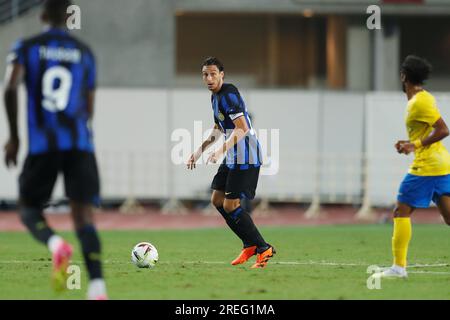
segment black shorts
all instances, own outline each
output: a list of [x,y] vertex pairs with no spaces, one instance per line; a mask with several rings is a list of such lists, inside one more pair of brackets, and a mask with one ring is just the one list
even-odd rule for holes
[[65,151],[63,152],[56,152],[34,155],[28,155],[25,161],[22,172],[19,178],[19,185],[20,201],[25,205],[42,207],[49,201],[58,175],[61,171],[64,177],[65,194],[71,200],[81,203],[98,205],[99,199],[99,177],[95,154],[82,151]]
[[251,167],[245,170],[230,170],[223,162],[219,167],[218,171],[214,177],[211,187],[213,190],[224,191],[225,193],[225,198],[230,199],[239,199],[243,198],[254,199],[259,176],[260,167]]

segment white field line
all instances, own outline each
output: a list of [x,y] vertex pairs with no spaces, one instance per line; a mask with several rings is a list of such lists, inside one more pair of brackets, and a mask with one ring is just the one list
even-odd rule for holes
[[[341,263],[337,262],[315,261],[274,261],[270,264],[279,265],[300,265],[304,266],[311,265],[321,266],[340,267],[367,267],[369,264],[361,263]],[[228,265],[228,262],[220,261],[162,261],[157,264],[195,264],[218,265]],[[51,261],[47,261],[35,260],[31,261],[17,260],[9,260],[5,261],[0,261],[0,265],[3,264],[41,264],[46,263],[50,265]],[[414,264],[407,267],[417,269],[422,268],[445,267],[449,267],[450,264],[444,263],[436,263],[432,264]],[[440,271],[415,271],[409,270],[408,273],[413,274],[445,275],[450,275],[450,272]],[[131,264],[131,262],[123,261],[105,260],[104,263],[107,264]],[[72,263],[77,264],[83,264],[83,261],[72,261]],[[380,268],[384,268],[381,265]]]
[[408,271],[408,274],[426,274],[443,275],[450,275],[450,272],[445,272],[429,271]]
[[[353,267],[366,267],[371,264],[365,263],[360,263],[323,261],[312,261],[272,261],[271,264],[274,265],[316,265],[320,266]],[[228,265],[230,262],[220,261],[161,261],[157,264],[195,264]],[[41,264],[45,263],[49,264],[52,262],[48,260],[33,260],[29,261],[25,260],[0,260],[0,264]],[[408,266],[408,268],[422,268],[445,267],[450,267],[450,263],[433,263],[429,264],[413,264]],[[104,260],[104,264],[131,264],[131,262],[126,260]],[[78,263],[82,264],[84,261],[72,261],[72,263]],[[380,268],[387,267],[385,266],[380,266]]]

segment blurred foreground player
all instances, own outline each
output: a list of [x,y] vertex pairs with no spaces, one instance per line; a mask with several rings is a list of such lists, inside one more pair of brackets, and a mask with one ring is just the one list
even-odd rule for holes
[[407,252],[412,233],[411,221],[410,217],[415,208],[427,208],[432,200],[436,204],[445,222],[450,226],[450,155],[441,141],[449,135],[449,130],[440,113],[434,97],[430,93],[423,89],[423,84],[428,78],[431,71],[431,65],[425,60],[416,56],[407,56],[401,67],[401,78],[403,89],[407,96],[408,102],[406,112],[406,127],[409,140],[398,141],[395,145],[398,153],[405,154],[415,153],[415,158],[409,169],[408,173],[401,184],[399,190],[396,207],[394,211],[394,227],[392,240],[393,266],[380,273],[380,277],[403,278],[407,277]]
[[90,125],[93,113],[96,71],[95,60],[90,49],[65,31],[66,11],[71,4],[70,0],[49,0],[44,2],[41,19],[47,26],[44,32],[31,38],[16,42],[8,58],[4,97],[10,132],[10,136],[5,147],[5,161],[7,166],[17,165],[17,155],[19,147],[19,138],[17,124],[18,100],[17,93],[20,82],[24,79],[27,91],[28,113],[28,130],[29,150],[19,180],[20,197],[19,202],[21,219],[33,236],[39,241],[47,245],[53,256],[52,284],[57,291],[65,289],[67,276],[66,271],[73,252],[72,246],[65,241],[48,226],[43,215],[43,207],[50,198],[58,173],[63,172],[66,196],[70,199],[71,212],[78,238],[80,242],[89,276],[88,299],[107,299],[105,283],[103,279],[100,257],[100,242],[96,229],[93,224],[93,205],[99,200],[99,180]]
[[244,263],[253,256],[257,255],[256,262],[251,268],[264,268],[275,253],[275,249],[262,238],[249,213],[241,205],[241,198],[254,199],[262,158],[259,143],[253,129],[244,103],[236,87],[231,84],[224,83],[224,67],[218,59],[211,57],[205,60],[202,65],[202,74],[204,83],[212,93],[211,100],[215,124],[211,134],[190,157],[187,164],[188,169],[194,169],[196,163],[201,156],[211,145],[215,143],[222,132],[225,136],[225,143],[209,155],[207,162],[216,163],[222,156],[226,156],[213,180],[212,185],[213,192],[211,201],[224,218],[228,225],[243,242],[243,249],[238,257],[232,262],[232,266]]

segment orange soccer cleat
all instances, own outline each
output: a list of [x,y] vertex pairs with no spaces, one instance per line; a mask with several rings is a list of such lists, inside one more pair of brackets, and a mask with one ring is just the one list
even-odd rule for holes
[[256,246],[252,246],[243,249],[240,254],[236,259],[231,262],[232,265],[235,265],[242,264],[249,260],[252,256],[256,255],[256,251],[257,247]]
[[276,252],[277,251],[271,245],[268,249],[263,252],[259,254],[257,254],[257,259],[256,263],[250,268],[264,268],[267,264],[268,262],[273,256]]

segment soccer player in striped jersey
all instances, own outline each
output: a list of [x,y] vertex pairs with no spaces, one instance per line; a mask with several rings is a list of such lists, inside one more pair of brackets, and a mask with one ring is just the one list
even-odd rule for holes
[[431,71],[431,66],[425,59],[415,56],[408,56],[404,61],[401,67],[401,79],[403,88],[408,100],[405,117],[408,140],[400,140],[395,145],[397,152],[403,154],[415,153],[415,158],[409,169],[408,173],[401,184],[399,190],[396,207],[394,211],[394,227],[392,240],[393,266],[383,271],[380,275],[384,277],[394,277],[401,278],[408,277],[406,272],[408,246],[412,235],[411,216],[415,208],[427,208],[432,200],[436,204],[445,222],[450,226],[450,154],[444,146],[442,140],[449,135],[449,130],[439,111],[434,97],[422,87],[428,78]]
[[211,102],[215,125],[211,134],[190,157],[187,164],[189,170],[195,168],[195,164],[204,152],[217,141],[218,134],[224,133],[226,142],[209,155],[207,162],[216,163],[223,155],[225,158],[213,180],[212,185],[213,192],[211,200],[213,204],[224,218],[229,227],[243,241],[243,248],[239,256],[231,262],[233,266],[244,263],[253,256],[257,256],[252,268],[264,268],[275,252],[274,248],[266,242],[258,230],[249,214],[241,205],[241,198],[254,199],[262,160],[259,142],[250,121],[245,104],[238,90],[234,85],[224,82],[224,66],[217,58],[209,57],[202,63],[202,74],[204,83],[211,92]]
[[31,38],[18,41],[13,47],[8,59],[4,96],[10,131],[10,136],[5,148],[6,165],[16,165],[19,146],[19,138],[17,126],[18,87],[23,79],[27,90],[28,139],[29,143],[27,156],[19,180],[19,199],[21,219],[35,239],[47,245],[53,256],[53,285],[57,291],[65,288],[67,275],[66,270],[72,255],[72,247],[48,226],[42,212],[44,206],[50,198],[58,173],[63,173],[66,194],[70,201],[72,216],[90,279],[88,290],[88,299],[106,299],[106,288],[103,278],[100,257],[100,241],[93,223],[93,205],[99,201],[99,179],[90,124],[93,115],[96,74],[95,60],[91,50],[86,45],[67,33],[65,26],[67,15],[67,9],[72,3],[68,0],[48,0],[43,3],[42,21],[48,25],[45,31]]

